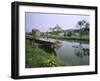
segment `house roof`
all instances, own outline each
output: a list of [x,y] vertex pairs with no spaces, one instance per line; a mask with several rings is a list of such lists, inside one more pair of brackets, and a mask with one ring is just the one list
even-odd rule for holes
[[41,32],[37,29],[32,29],[32,32]]

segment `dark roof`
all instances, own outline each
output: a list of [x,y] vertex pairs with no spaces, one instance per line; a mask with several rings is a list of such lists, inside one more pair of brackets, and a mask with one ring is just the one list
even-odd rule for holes
[[41,32],[37,29],[32,29],[32,32],[37,32],[35,31],[39,32]]

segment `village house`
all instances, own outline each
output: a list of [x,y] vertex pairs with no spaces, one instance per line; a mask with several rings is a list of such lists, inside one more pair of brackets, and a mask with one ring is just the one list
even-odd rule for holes
[[32,33],[33,37],[38,38],[36,37],[40,37],[41,34],[39,30],[37,29],[32,29]]
[[58,32],[59,37],[60,36],[62,36],[66,35],[66,37],[69,32],[74,35],[79,35],[79,31],[81,30],[77,29],[69,29],[67,30],[63,30]]

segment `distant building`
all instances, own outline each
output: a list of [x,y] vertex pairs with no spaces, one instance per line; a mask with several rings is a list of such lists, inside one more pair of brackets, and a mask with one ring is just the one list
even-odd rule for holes
[[69,29],[67,30],[63,30],[59,32],[58,33],[59,36],[64,36],[65,33],[66,35],[70,32],[72,33],[70,34],[79,35],[79,31],[81,30],[77,29]]
[[32,29],[32,33],[33,37],[39,37],[41,34],[39,30],[37,29]]
[[58,35],[60,36],[64,36],[64,32],[59,32]]

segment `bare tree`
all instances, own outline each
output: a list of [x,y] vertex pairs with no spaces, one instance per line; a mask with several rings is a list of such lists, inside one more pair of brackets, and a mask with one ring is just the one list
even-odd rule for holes
[[60,31],[62,30],[60,26],[57,24],[56,25],[54,28],[54,30],[56,34],[56,39],[57,41],[57,36]]
[[55,29],[50,27],[49,30],[51,30],[52,35],[54,31],[54,30]]

